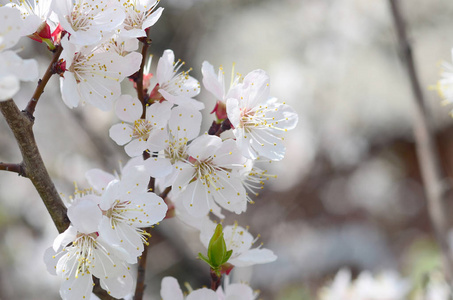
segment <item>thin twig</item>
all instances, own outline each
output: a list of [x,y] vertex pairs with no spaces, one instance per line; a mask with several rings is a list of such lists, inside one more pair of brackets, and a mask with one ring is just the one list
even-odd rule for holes
[[27,177],[25,171],[24,167],[20,164],[6,163],[0,162],[0,170],[1,170],[18,173],[18,175],[22,176],[23,177]]
[[166,188],[159,196],[163,199],[165,200],[165,199],[168,195],[170,192],[172,188],[171,186],[170,186]]
[[[146,268],[149,243],[144,245],[144,250],[138,261],[137,272],[136,288],[134,296],[134,300],[142,300],[143,298],[145,287],[146,289],[145,278]],[[154,192],[155,186],[155,178],[151,177],[148,186],[148,192]],[[149,158],[149,153],[145,152],[143,153],[144,159]],[[144,228],[144,231],[149,232],[152,227],[147,227],[149,228]]]
[[42,78],[38,82],[37,86],[34,93],[32,97],[28,103],[24,111],[29,114],[30,117],[33,117],[37,103],[40,97],[44,91],[44,89],[52,75],[56,73],[55,70],[55,65],[58,61],[63,49],[61,45],[57,45],[55,51],[51,61],[47,69]]
[[136,84],[137,96],[141,103],[142,103],[143,109],[142,115],[141,118],[145,120],[146,112],[145,93],[144,87],[143,85],[144,67],[147,59],[147,55],[148,49],[150,45],[150,41],[147,36],[142,39],[142,44],[143,44],[141,53],[142,55],[142,59],[140,67],[140,68],[137,72],[135,77],[134,75],[134,80]]
[[211,268],[210,271],[211,284],[211,288],[213,291],[217,291],[218,287],[220,286],[221,280],[222,275],[218,276],[216,272]]
[[417,149],[418,160],[420,165],[427,201],[428,210],[433,227],[442,252],[447,280],[451,282],[453,271],[453,262],[452,253],[449,245],[447,239],[449,227],[445,204],[447,202],[446,191],[442,184],[442,182],[445,177],[441,168],[440,160],[438,154],[438,150],[435,145],[431,132],[432,132],[422,91],[418,78],[412,54],[412,49],[407,37],[404,21],[400,11],[398,0],[389,0],[394,21],[397,33],[401,57],[406,67],[414,96],[414,114],[413,127]]
[[63,232],[69,225],[69,220],[66,214],[67,210],[60,197],[49,175],[39,152],[32,129],[34,117],[25,112],[21,112],[12,99],[4,101],[0,101],[0,110],[13,133],[18,144],[22,155],[23,161],[22,165],[28,177],[36,188],[59,232]]

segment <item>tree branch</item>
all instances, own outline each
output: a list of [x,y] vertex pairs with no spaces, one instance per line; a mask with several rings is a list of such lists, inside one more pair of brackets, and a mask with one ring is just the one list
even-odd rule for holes
[[28,103],[24,111],[28,114],[30,118],[32,118],[38,101],[40,97],[44,91],[44,89],[52,75],[56,73],[55,66],[58,62],[58,61],[63,49],[61,45],[57,45],[55,51],[51,61],[47,69],[42,78],[38,82],[38,84],[32,97]]
[[32,129],[33,123],[33,116],[30,116],[28,112],[21,112],[12,99],[4,101],[0,101],[0,111],[3,115],[12,131],[19,146],[23,159],[22,166],[25,172],[35,187],[43,201],[57,229],[61,234],[69,225],[69,220],[66,214],[67,210],[60,197],[45,167],[37,146]]
[[18,164],[6,163],[0,162],[0,170],[1,170],[18,173],[18,175],[23,177],[27,177],[25,173],[25,169],[23,168],[22,164]]
[[447,240],[449,226],[447,217],[445,204],[447,200],[445,188],[441,185],[445,176],[442,171],[437,149],[433,140],[427,110],[425,106],[425,102],[418,78],[412,54],[412,49],[407,37],[404,21],[400,11],[398,0],[389,0],[394,21],[397,33],[401,58],[407,70],[414,98],[414,114],[413,127],[417,149],[418,160],[420,165],[427,201],[429,215],[438,241],[442,251],[447,280],[450,282],[453,278],[453,262],[452,253]]

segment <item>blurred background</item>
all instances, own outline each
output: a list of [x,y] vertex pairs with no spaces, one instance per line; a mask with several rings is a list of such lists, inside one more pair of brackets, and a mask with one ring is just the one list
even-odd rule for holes
[[[439,252],[428,217],[412,131],[412,96],[407,76],[398,57],[396,35],[387,0],[163,0],[160,5],[165,8],[163,15],[151,31],[154,64],[165,49],[171,49],[194,70],[190,74],[201,81],[201,64],[205,59],[216,67],[223,65],[228,79],[230,67],[236,62],[235,72],[245,74],[257,68],[266,70],[271,78],[271,94],[293,107],[299,114],[299,125],[285,137],[287,152],[284,160],[274,164],[271,172],[279,177],[266,183],[265,189],[244,215],[228,215],[225,225],[237,220],[241,226],[249,225],[252,235],[261,234],[260,240],[279,257],[278,262],[236,270],[232,280],[244,280],[260,291],[261,299],[316,299],[317,290],[342,267],[348,267],[355,275],[364,269],[373,272],[392,269],[418,283],[426,272],[441,267]],[[117,120],[114,114],[102,112],[89,106],[69,110],[61,100],[57,78],[52,78],[37,108],[34,130],[41,153],[58,190],[65,195],[72,195],[75,181],[80,188],[88,186],[83,174],[93,167],[112,172],[127,160],[123,149],[108,138],[108,130]],[[0,299],[58,299],[58,279],[47,273],[42,257],[45,249],[50,246],[57,233],[38,195],[29,180],[7,172],[0,172]],[[440,78],[440,62],[450,60],[453,41],[453,2],[440,0],[405,0],[401,2],[420,79],[435,126],[435,137],[441,153],[442,166],[448,175],[444,183],[450,187],[453,168],[453,122],[449,114],[452,107],[440,105],[441,100],[437,93],[429,89]],[[147,279],[146,299],[159,299],[160,283],[163,276],[173,275],[182,283],[187,282],[194,288],[209,284],[208,269],[194,257],[203,250],[196,231],[184,230],[176,220],[164,220],[152,234]],[[0,162],[21,162],[21,157],[15,141],[4,120],[0,116]],[[42,75],[51,57],[45,47],[23,40],[21,57],[38,57]],[[14,98],[20,109],[24,108],[36,84],[22,83],[22,91]],[[209,113],[216,102],[206,90],[198,98],[206,103],[204,131],[213,120]],[[124,93],[134,94],[129,82],[124,82]]]

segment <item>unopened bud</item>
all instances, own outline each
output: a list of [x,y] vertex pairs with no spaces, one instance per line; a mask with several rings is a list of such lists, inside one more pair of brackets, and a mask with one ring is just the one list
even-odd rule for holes
[[215,113],[216,116],[218,120],[223,120],[227,118],[226,105],[223,101],[218,100],[214,108],[210,114]]
[[231,271],[233,266],[226,263],[232,254],[232,250],[227,250],[226,243],[224,238],[222,225],[218,224],[208,246],[207,257],[199,253],[199,258],[203,260],[209,264],[214,271],[218,274],[225,273]]
[[59,76],[64,77],[64,73],[67,69],[66,68],[66,61],[63,59],[59,59],[58,61],[54,63],[52,67],[52,71],[56,74],[61,75]]
[[43,42],[47,45],[50,50],[54,50],[55,46],[52,40],[52,36],[51,32],[50,27],[46,22],[43,22],[33,34],[27,36],[30,38],[40,43],[44,43]]

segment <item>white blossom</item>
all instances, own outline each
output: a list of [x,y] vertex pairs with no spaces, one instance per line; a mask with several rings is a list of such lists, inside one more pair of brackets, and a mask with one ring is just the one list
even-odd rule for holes
[[141,53],[133,52],[125,56],[120,55],[114,51],[107,52],[100,50],[95,46],[81,46],[75,45],[69,42],[67,37],[63,37],[62,44],[64,49],[62,53],[61,58],[66,61],[66,66],[67,70],[64,74],[64,77],[60,78],[60,86],[63,100],[68,107],[72,108],[78,106],[79,102],[92,104],[102,110],[109,110],[113,107],[114,101],[121,95],[121,89],[120,82],[126,77],[133,74],[139,69],[141,61]]
[[[442,68],[441,79],[438,80],[436,87],[436,89],[441,97],[444,99],[443,104],[446,104],[453,103],[453,66],[452,64],[447,62],[443,62],[442,64]],[[452,59],[453,57],[453,48],[451,51]]]
[[386,270],[374,276],[369,272],[366,271],[361,273],[355,281],[355,289],[359,299],[374,300],[403,300],[411,288],[407,279],[403,279],[394,271]]
[[[239,98],[238,89],[233,88],[239,84],[241,78],[241,74],[232,74],[231,80],[229,89],[226,92],[225,79],[225,73],[222,65],[219,69],[218,73],[216,74],[213,66],[209,62],[205,61],[202,64],[203,85],[214,96],[217,101],[215,108],[212,112],[215,112],[218,119],[227,119],[226,110],[226,100],[230,98]],[[232,73],[234,72],[234,64],[233,69]]]
[[258,296],[258,292],[253,291],[251,287],[247,284],[243,283],[236,283],[230,284],[230,276],[225,276],[223,287],[220,285],[216,292],[219,300],[255,300]]
[[241,283],[229,284],[229,278],[226,277],[223,289],[221,286],[215,291],[205,288],[198,289],[192,291],[185,297],[176,279],[169,276],[162,279],[160,294],[163,300],[234,300],[254,300],[257,298],[258,294],[251,289],[247,284]]
[[44,260],[50,273],[59,276],[62,280],[60,291],[61,297],[66,300],[79,299],[89,299],[93,286],[93,282],[92,275],[100,279],[101,287],[107,291],[110,295],[116,298],[121,298],[132,292],[133,284],[133,278],[124,262],[116,256],[108,244],[95,232],[89,234],[80,232],[72,225],[66,231],[57,237],[56,242],[53,247],[47,249],[44,256]]
[[53,8],[58,17],[61,27],[70,34],[70,42],[74,44],[83,45],[92,45],[100,42],[103,37],[107,37],[110,34],[123,23],[125,16],[124,9],[113,1],[109,0],[59,0],[53,2]]
[[13,97],[20,89],[20,81],[31,81],[37,79],[38,75],[38,65],[35,59],[27,59],[25,60],[18,56],[16,52],[8,49],[14,46],[22,36],[33,33],[32,26],[29,25],[28,19],[24,20],[21,16],[19,10],[11,7],[0,7],[0,18],[3,22],[0,31],[0,100],[7,100]]
[[[113,180],[107,187],[103,195],[99,206],[103,213],[102,219],[99,229],[99,234],[105,238],[111,245],[124,249],[127,254],[126,261],[130,263],[137,263],[137,257],[141,255],[144,249],[143,243],[147,244],[149,234],[141,228],[150,227],[163,220],[167,211],[167,206],[162,198],[153,193],[149,193],[145,191],[138,191],[133,189],[133,185],[119,181]],[[141,177],[147,178],[142,172]],[[132,180],[128,183],[135,183]]]
[[149,235],[143,228],[150,227],[163,220],[166,215],[167,210],[167,206],[163,200],[154,193],[148,192],[148,187],[149,177],[145,171],[143,164],[143,159],[137,158],[130,161],[123,169],[120,177],[116,178],[112,175],[98,169],[94,169],[87,172],[86,176],[96,192],[101,194],[98,207],[102,213],[101,220],[99,224],[99,235],[103,238],[116,249],[120,248],[119,255],[129,263],[137,263],[137,257],[141,255],[144,249],[143,243],[148,244],[147,242]]
[[118,99],[116,106],[116,114],[123,122],[113,125],[110,129],[109,133],[111,138],[119,145],[125,145],[125,150],[128,155],[132,157],[142,155],[146,149],[152,152],[164,149],[167,136],[167,122],[170,117],[172,104],[168,102],[156,103],[146,107],[145,119],[141,118],[143,110],[143,106],[139,100],[130,96],[124,95]]
[[228,98],[226,104],[228,117],[234,129],[233,130],[238,145],[244,156],[253,159],[263,156],[272,160],[281,160],[284,156],[285,152],[285,148],[282,142],[283,139],[282,134],[288,130],[295,128],[299,117],[291,107],[283,103],[278,103],[275,98],[269,98],[269,76],[262,70],[255,70],[246,75],[243,83],[235,87],[238,96],[235,98]]
[[174,164],[177,171],[176,177],[172,185],[172,190],[177,197],[181,197],[181,201],[191,215],[198,216],[202,216],[208,214],[214,201],[223,208],[239,214],[245,211],[247,205],[248,197],[240,177],[239,170],[245,167],[245,160],[239,152],[234,141],[230,140],[222,141],[218,136],[210,136],[205,134],[193,140],[187,148],[188,159]]
[[30,2],[29,0],[15,0],[17,1],[6,4],[8,6],[15,8],[19,10],[23,19],[27,19],[27,26],[29,27],[29,31],[32,32],[36,31],[43,22],[47,22],[54,28],[56,27],[54,22],[50,21],[49,18],[51,14],[51,8],[52,0],[34,0]]
[[121,0],[121,3],[125,10],[125,19],[123,25],[123,30],[121,30],[121,35],[134,38],[139,37],[145,37],[146,35],[145,29],[146,29],[154,25],[159,19],[164,9],[160,7],[156,9],[156,8],[160,1],[154,0]]
[[99,208],[100,197],[88,191],[84,192],[78,191],[75,199],[68,209],[68,216],[71,222],[70,227],[56,238],[52,247],[47,250],[44,257],[49,272],[62,278],[62,283],[60,289],[60,294],[63,299],[88,299],[93,287],[92,275],[100,279],[101,285],[108,293],[117,298],[123,297],[131,292],[133,285],[133,279],[125,262],[118,254],[125,255],[119,250],[114,248],[105,241],[98,231],[99,226],[102,219],[102,212]]
[[175,164],[186,161],[189,157],[187,151],[188,143],[199,135],[202,118],[201,113],[196,110],[181,106],[179,106],[172,109],[168,123],[168,129],[166,138],[164,141],[165,146],[164,146],[162,151],[145,162],[151,176],[163,179],[159,182],[164,188],[173,184],[173,182],[179,170],[175,168]]
[[241,76],[238,74],[232,74],[232,79],[228,91],[226,91],[225,82],[225,73],[223,67],[221,66],[218,71],[217,76],[213,66],[209,62],[205,61],[202,64],[203,84],[205,88],[215,96],[216,100],[221,100],[219,101],[225,102],[229,98],[234,97],[233,93],[235,93],[234,87],[239,84]]
[[179,72],[179,70],[185,63],[180,60],[176,61],[172,50],[165,50],[162,56],[159,60],[156,72],[156,77],[158,82],[150,94],[150,100],[159,101],[164,100],[164,99],[174,104],[188,107],[199,110],[204,109],[204,104],[192,98],[199,94],[200,90],[200,83],[194,78],[189,75],[190,70]]
[[356,280],[352,280],[350,271],[346,269],[342,269],[337,274],[331,284],[328,285],[320,290],[319,297],[320,300],[404,300],[410,289],[410,286],[407,280],[401,278],[398,274],[393,271],[386,271],[374,276],[367,271],[360,273]]
[[210,290],[211,289],[204,288],[193,291],[185,298],[176,279],[172,277],[164,277],[162,280],[160,294],[163,300],[217,300],[219,299],[214,291]]

